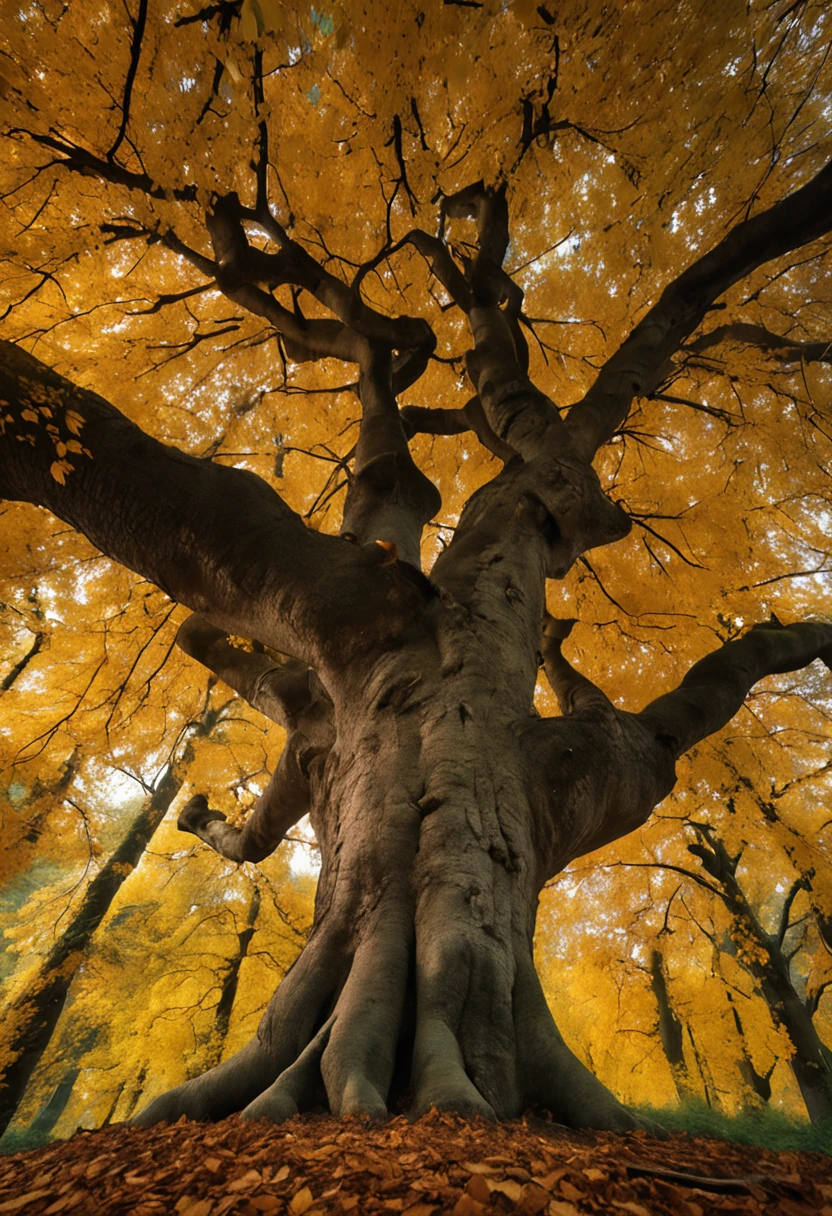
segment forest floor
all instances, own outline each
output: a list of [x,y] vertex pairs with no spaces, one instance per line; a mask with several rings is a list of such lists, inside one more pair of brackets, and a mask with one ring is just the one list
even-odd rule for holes
[[326,1213],[402,1213],[413,1216],[537,1213],[556,1216],[602,1213],[606,1216],[697,1216],[720,1212],[775,1216],[832,1216],[832,1158],[819,1153],[774,1151],[681,1134],[662,1141],[646,1135],[578,1132],[533,1118],[501,1126],[432,1113],[412,1124],[402,1117],[376,1125],[308,1115],[277,1126],[229,1119],[211,1126],[186,1121],[144,1130],[118,1125],[0,1159],[0,1212],[34,1216],[73,1213],[83,1216],[258,1216],[262,1213],[315,1216]]

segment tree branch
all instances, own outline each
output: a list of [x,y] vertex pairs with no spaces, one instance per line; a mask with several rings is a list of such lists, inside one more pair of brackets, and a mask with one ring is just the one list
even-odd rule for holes
[[130,115],[130,108],[133,88],[138,68],[147,16],[148,0],[138,0],[138,8],[137,15],[133,22],[133,35],[130,62],[126,76],[122,104],[122,118],[116,138],[107,155],[107,160],[113,162],[116,154],[125,137]]
[[544,617],[541,651],[545,672],[563,715],[578,717],[588,715],[612,717],[618,712],[604,692],[573,667],[562,654],[562,643],[569,635],[576,621],[572,619],[560,620],[553,617],[547,612]]
[[667,738],[678,756],[726,725],[740,708],[752,687],[765,676],[799,670],[819,657],[829,668],[832,664],[832,624],[806,623],[783,626],[773,620],[753,627],[740,639],[726,644],[694,665],[677,689],[654,700],[638,716],[659,734]]
[[635,396],[649,396],[658,385],[662,367],[701,322],[712,303],[733,284],[764,263],[811,242],[832,229],[832,163],[801,188],[763,212],[736,225],[713,250],[694,263],[663,290],[661,296],[602,369],[590,390],[570,411],[565,424],[579,451],[589,458],[622,426]]
[[287,656],[272,656],[239,648],[232,643],[230,635],[194,613],[180,627],[176,639],[177,646],[210,670],[258,711],[288,730],[295,729],[301,714],[309,707],[313,694],[311,686],[312,670],[307,664]]
[[104,553],[155,582],[171,596],[232,633],[259,638],[279,650],[297,655],[321,671],[356,659],[361,650],[357,636],[371,645],[377,627],[389,637],[421,610],[425,592],[403,584],[383,568],[384,554],[375,546],[352,546],[309,530],[271,488],[253,473],[194,458],[152,439],[96,394],[76,387],[9,342],[0,342],[0,423],[0,495],[45,506],[86,535]]
[[684,352],[699,354],[726,341],[730,341],[753,346],[776,354],[785,361],[796,361],[832,363],[832,342],[802,342],[774,333],[761,325],[739,322],[734,322],[722,325],[702,335],[684,347]]

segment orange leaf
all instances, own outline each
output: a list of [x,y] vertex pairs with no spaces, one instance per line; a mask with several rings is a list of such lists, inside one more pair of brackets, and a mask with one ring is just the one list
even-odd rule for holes
[[289,1205],[289,1209],[293,1216],[300,1216],[310,1208],[314,1202],[313,1196],[311,1191],[308,1187],[304,1187],[294,1195]]

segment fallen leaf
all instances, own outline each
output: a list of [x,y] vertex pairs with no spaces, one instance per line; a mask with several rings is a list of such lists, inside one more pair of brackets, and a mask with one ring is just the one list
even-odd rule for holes
[[293,1216],[299,1216],[313,1206],[314,1200],[311,1190],[307,1187],[304,1187],[294,1195],[289,1205],[289,1209]]
[[180,1208],[177,1203],[176,1211],[182,1216],[210,1216],[213,1206],[213,1201],[206,1199],[187,1199],[187,1206]]
[[566,1167],[553,1170],[544,1176],[537,1176],[533,1178],[534,1182],[548,1190],[550,1190],[567,1172]]
[[547,1212],[547,1216],[581,1216],[579,1210],[571,1203],[554,1199],[549,1202]]
[[559,1184],[560,1193],[567,1199],[573,1201],[578,1201],[584,1197],[584,1193],[572,1184],[567,1179],[562,1179]]
[[525,1192],[520,1206],[520,1210],[525,1213],[535,1214],[544,1210],[549,1203],[550,1197],[547,1191],[535,1185],[529,1185],[524,1188]]
[[457,1202],[452,1211],[453,1216],[479,1216],[486,1211],[485,1205],[477,1201],[468,1194],[464,1193]]
[[466,1187],[466,1191],[468,1195],[479,1203],[488,1203],[490,1196],[490,1187],[484,1176],[479,1174],[475,1174],[469,1180]]
[[491,1191],[496,1191],[505,1195],[514,1203],[518,1203],[523,1198],[524,1189],[519,1183],[510,1179],[499,1181],[489,1181],[487,1185]]
[[591,1181],[597,1181],[606,1180],[608,1176],[604,1171],[593,1167],[582,1169],[582,1172],[587,1179]]
[[0,1212],[15,1212],[20,1210],[30,1203],[48,1194],[48,1191],[41,1189],[30,1191],[0,1204]]
[[262,1182],[262,1177],[258,1170],[249,1170],[245,1175],[231,1182],[227,1186],[227,1190],[231,1192],[235,1192],[253,1188]]

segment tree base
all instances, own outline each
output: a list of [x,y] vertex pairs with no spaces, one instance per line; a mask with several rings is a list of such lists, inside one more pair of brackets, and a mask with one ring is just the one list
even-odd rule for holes
[[[547,1114],[562,1126],[621,1132],[643,1129],[661,1135],[662,1130],[624,1107],[567,1047],[552,1019],[531,960],[518,967],[514,988],[514,1021],[510,1054],[500,1047],[496,1026],[493,1042],[483,1035],[478,1019],[466,1018],[456,1031],[439,1017],[413,1016],[414,1001],[394,1019],[390,1007],[382,1021],[390,1033],[387,1044],[379,1045],[371,1020],[356,1021],[347,981],[322,1024],[318,1026],[322,1005],[321,972],[304,965],[306,951],[276,993],[256,1037],[236,1055],[202,1075],[158,1097],[130,1121],[135,1126],[145,1127],[182,1118],[215,1122],[237,1112],[243,1120],[267,1120],[276,1124],[310,1111],[380,1120],[402,1113],[414,1120],[432,1110],[495,1121],[515,1119],[528,1110]],[[387,1085],[379,1084],[378,1060],[397,1051],[399,1055]],[[473,1001],[487,1009],[490,992]],[[375,999],[376,1014],[386,1001],[382,994]]]

